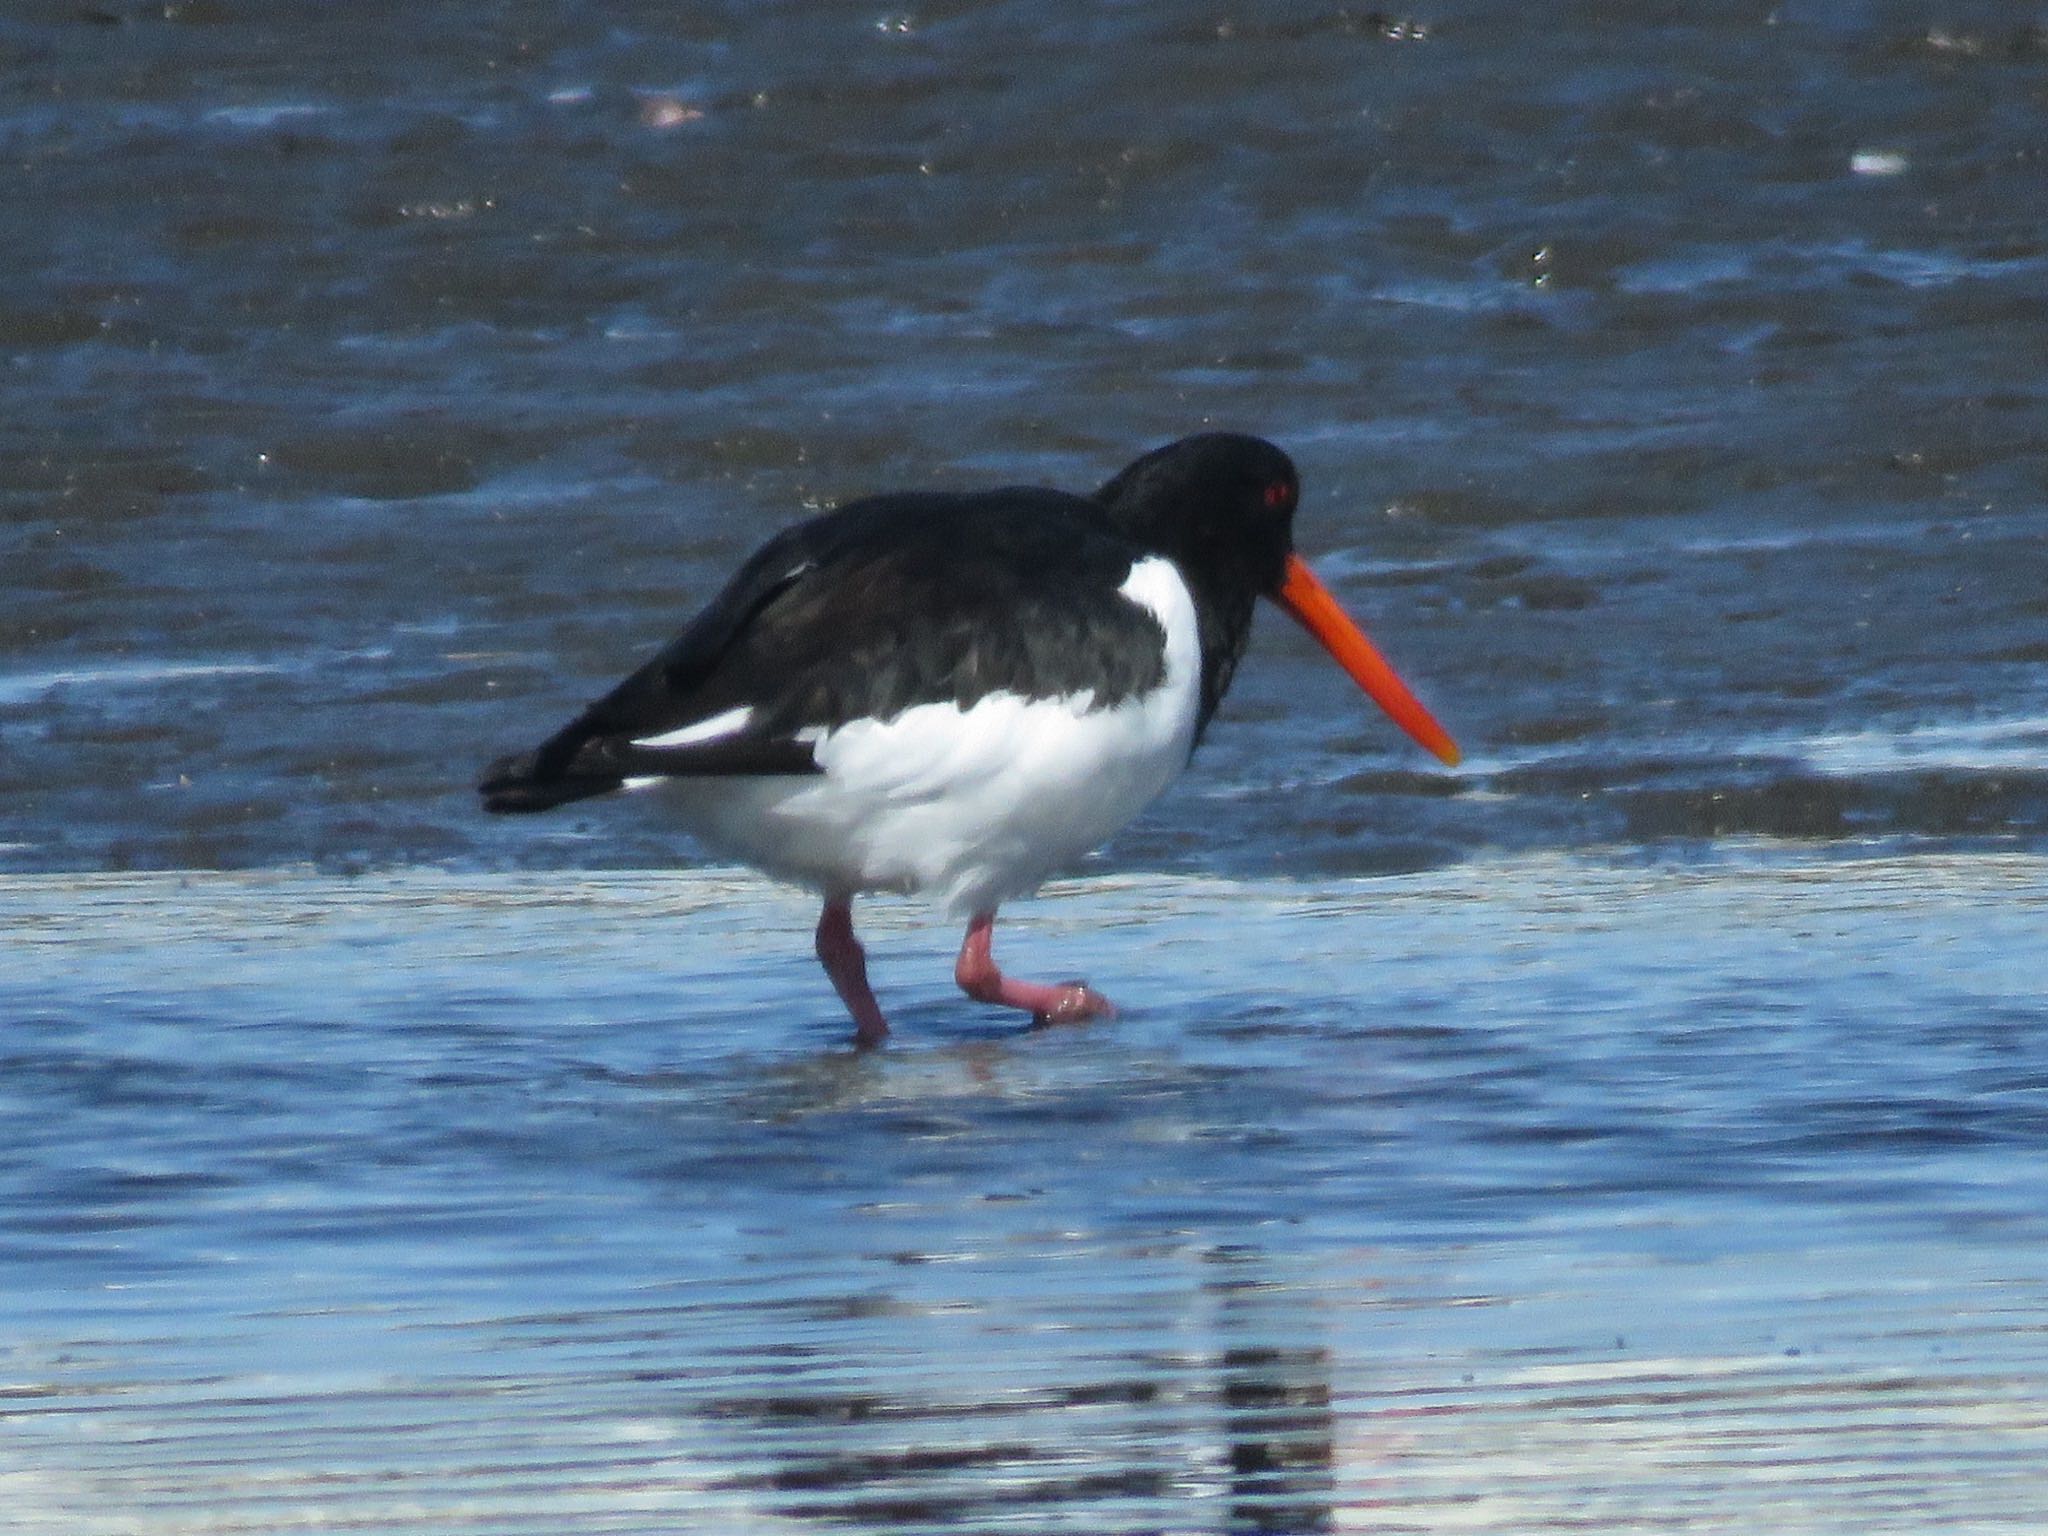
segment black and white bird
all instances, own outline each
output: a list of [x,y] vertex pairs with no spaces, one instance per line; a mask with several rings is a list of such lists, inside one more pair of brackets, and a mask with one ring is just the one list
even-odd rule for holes
[[1267,597],[1299,620],[1396,723],[1448,764],[1459,750],[1292,549],[1299,476],[1283,451],[1256,437],[1208,432],[1145,454],[1089,497],[1040,488],[876,495],[799,524],[770,539],[668,646],[534,750],[494,761],[478,786],[490,812],[535,812],[615,791],[659,793],[707,848],[822,895],[815,949],[867,1046],[888,1034],[851,921],[851,900],[864,892],[920,893],[970,920],[955,975],[966,994],[1061,1023],[1110,1014],[1107,1000],[1083,984],[1039,985],[1003,976],[990,953],[995,911],[1106,839],[1144,809],[1185,766],[1228,687],[1248,641],[1256,598]]

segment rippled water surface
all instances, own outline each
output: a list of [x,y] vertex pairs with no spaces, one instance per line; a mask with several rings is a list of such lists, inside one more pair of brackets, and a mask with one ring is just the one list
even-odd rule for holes
[[[2048,240],[2048,13],[1990,1],[1361,6],[652,4],[15,0],[0,24],[0,1528],[53,1531],[834,1529],[1106,1532],[2041,1529],[2048,809]],[[806,903],[716,870],[640,806],[504,823],[475,813],[475,767],[544,731],[666,636],[761,537],[807,510],[884,486],[1096,485],[1140,450],[1209,424],[1268,433],[1303,466],[1302,546],[1469,749],[1443,773],[1376,719],[1303,638],[1269,619],[1193,769],[1155,810],[1002,931],[1020,973],[1087,974],[1127,1008],[1112,1027],[1022,1035],[951,992],[950,933],[901,906],[869,918],[896,1043],[861,1059],[809,953]]]
[[853,1053],[802,947],[808,908],[760,884],[716,875],[583,878],[544,890],[525,878],[49,877],[10,882],[0,1118],[8,1141],[0,1491],[33,1529],[265,1531],[323,1522],[372,1529],[787,1529],[1160,1531],[2036,1529],[2047,1457],[2048,1055],[2034,946],[2048,914],[2040,859],[2012,857],[1642,875],[1553,860],[1357,882],[1107,881],[1068,889],[1013,928],[1015,959],[1083,968],[1127,1003],[1115,1025],[1017,1034],[961,1006],[945,984],[945,938],[881,909],[875,970],[899,1017],[889,1051]]

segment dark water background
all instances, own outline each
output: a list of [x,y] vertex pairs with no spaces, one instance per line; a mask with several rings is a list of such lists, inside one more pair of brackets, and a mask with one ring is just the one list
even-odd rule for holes
[[1096,484],[1141,449],[1211,423],[1268,432],[1298,456],[1308,484],[1301,537],[1474,751],[1470,772],[1447,780],[1381,727],[1300,639],[1272,623],[1192,781],[1114,851],[1117,867],[1344,873],[1437,865],[1486,849],[1658,845],[1727,836],[2025,841],[2048,830],[2043,368],[2048,362],[2048,38],[2027,6],[1825,5],[1459,5],[1396,27],[1355,9],[976,5],[895,14],[821,5],[16,4],[0,32],[4,70],[0,470],[6,580],[0,822],[15,868],[670,862],[671,838],[607,815],[600,838],[479,821],[465,790],[476,760],[548,726],[667,635],[747,548],[810,505],[895,485]]
[[[2048,1004],[2048,233],[2048,12],[2033,4],[1857,3],[917,6],[9,0],[0,37],[0,1530],[154,1530],[1799,1531],[2040,1530],[2048,1481]],[[1090,975],[1130,1007],[1114,1028],[1023,1037],[950,994],[950,935],[887,903],[870,918],[896,1046],[859,1061],[810,958],[803,902],[709,871],[644,811],[605,806],[512,825],[478,817],[467,785],[484,757],[531,740],[665,637],[749,547],[803,511],[881,487],[1098,482],[1141,449],[1212,424],[1272,435],[1304,468],[1303,546],[1469,749],[1455,775],[1414,753],[1289,626],[1269,619],[1194,770],[1059,900],[1017,909],[1018,969]]]

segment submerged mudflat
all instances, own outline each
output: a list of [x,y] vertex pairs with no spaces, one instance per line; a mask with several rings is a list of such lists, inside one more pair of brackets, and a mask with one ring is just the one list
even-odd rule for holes
[[615,0],[598,7],[18,0],[0,22],[0,133],[12,180],[0,237],[0,359],[12,372],[0,444],[0,864],[15,870],[229,867],[669,867],[680,850],[658,820],[581,812],[516,828],[476,816],[470,786],[484,760],[529,745],[659,646],[774,529],[878,489],[1099,484],[1143,450],[1209,426],[1269,435],[1302,467],[1301,546],[1469,751],[1461,775],[1435,774],[1283,620],[1267,619],[1190,781],[1108,851],[1108,868],[1242,875],[1395,873],[1503,851],[1693,845],[1731,836],[2041,847],[2048,836],[2048,678],[2042,640],[2047,247],[2038,220],[2043,33],[1991,5],[1933,19],[1919,0],[1776,6],[1709,0],[1649,16],[1587,1],[1476,0],[1405,18],[1352,4],[1262,21],[1201,0],[1051,13],[991,3],[874,14],[828,4]]
[[954,1531],[2028,1529],[2046,1468],[2048,1049],[2041,954],[2048,866],[2033,856],[1954,856],[1634,870],[1548,857],[1363,881],[1092,880],[1017,909],[1005,955],[1043,974],[1084,972],[1126,1005],[1116,1024],[1028,1033],[950,990],[951,930],[889,903],[873,908],[875,968],[898,1038],[863,1056],[808,955],[809,905],[743,876],[28,876],[0,881],[4,1244],[0,1242],[0,1498],[30,1531],[520,1530],[783,1529]]

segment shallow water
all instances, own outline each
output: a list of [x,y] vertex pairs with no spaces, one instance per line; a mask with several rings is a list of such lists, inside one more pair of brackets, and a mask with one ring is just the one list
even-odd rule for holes
[[[2007,3],[1462,4],[1408,13],[1218,5],[396,4],[394,0],[16,0],[0,30],[0,1528],[52,1531],[867,1529],[1096,1532],[2038,1529],[2048,1466],[2042,1241],[2048,718],[2042,27]],[[476,766],[535,739],[667,635],[761,537],[811,509],[882,487],[1099,483],[1139,450],[1209,424],[1267,432],[1303,466],[1302,547],[1467,746],[1465,768],[1441,773],[1373,715],[1302,637],[1269,618],[1190,774],[1059,896],[1006,915],[1001,952],[1024,975],[1086,973],[1127,1007],[1113,1027],[1020,1034],[946,985],[953,935],[887,903],[866,916],[897,1042],[862,1059],[810,958],[807,905],[715,870],[642,806],[504,823],[475,812]]]
[[1116,1024],[1026,1033],[948,994],[949,936],[886,904],[875,915],[877,981],[898,1019],[890,1050],[855,1054],[807,955],[808,906],[746,877],[227,876],[19,877],[2,885],[5,1196],[0,1493],[27,1530],[269,1531],[325,1523],[372,1530],[751,1529],[1182,1531],[2032,1529],[2047,1461],[2048,1034],[2037,948],[2048,905],[2042,860],[2011,855],[1649,873],[1548,858],[1370,881],[1088,881],[1023,910],[1004,951],[1020,968],[1084,970],[1126,1004]]

